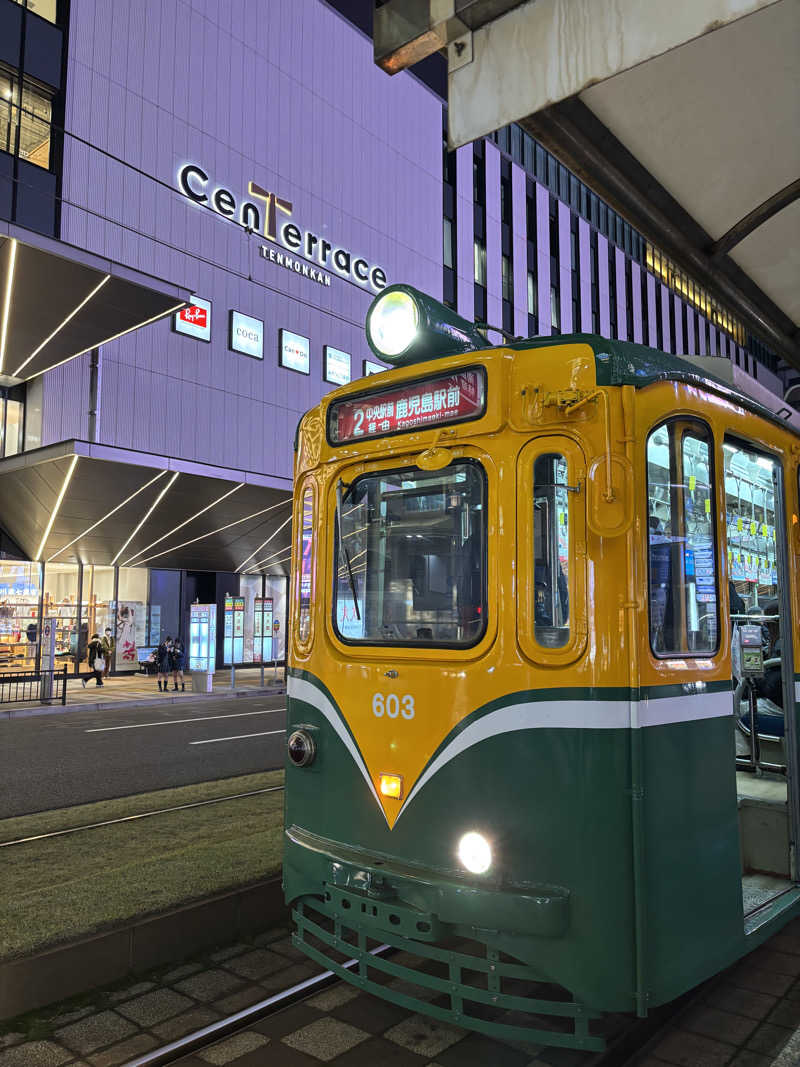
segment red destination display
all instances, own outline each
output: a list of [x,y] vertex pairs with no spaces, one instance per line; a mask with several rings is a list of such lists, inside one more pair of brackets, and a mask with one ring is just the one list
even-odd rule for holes
[[332,403],[329,416],[330,440],[334,444],[412,430],[424,426],[467,420],[480,416],[485,410],[485,375],[482,368],[475,368],[458,373],[404,384],[399,387]]

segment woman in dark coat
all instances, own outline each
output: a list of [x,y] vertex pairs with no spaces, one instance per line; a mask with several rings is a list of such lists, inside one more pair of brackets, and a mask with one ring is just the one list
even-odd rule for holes
[[168,692],[168,678],[171,668],[170,658],[171,654],[172,642],[171,637],[167,636],[158,646],[156,654],[158,678],[158,689],[162,692],[162,679],[163,681],[163,692]]

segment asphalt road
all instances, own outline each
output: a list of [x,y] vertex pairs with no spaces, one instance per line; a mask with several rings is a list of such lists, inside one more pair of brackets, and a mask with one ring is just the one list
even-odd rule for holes
[[13,816],[282,767],[285,749],[285,695],[232,698],[209,698],[166,705],[92,712],[71,712],[0,722],[0,819]]

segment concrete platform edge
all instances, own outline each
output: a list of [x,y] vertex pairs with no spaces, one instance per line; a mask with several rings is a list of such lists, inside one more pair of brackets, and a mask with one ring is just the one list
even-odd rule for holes
[[28,717],[76,712],[101,711],[141,707],[152,705],[163,705],[185,702],[190,698],[199,699],[226,699],[250,696],[260,696],[281,695],[286,692],[283,684],[270,687],[215,691],[211,693],[183,693],[177,696],[142,698],[126,701],[115,701],[75,704],[42,705],[32,708],[10,709],[0,712],[0,722]]
[[288,911],[284,904],[280,875],[270,879],[190,904],[24,958],[0,963],[0,1020],[4,1021],[162,965],[176,963],[198,952],[271,927],[288,920]]

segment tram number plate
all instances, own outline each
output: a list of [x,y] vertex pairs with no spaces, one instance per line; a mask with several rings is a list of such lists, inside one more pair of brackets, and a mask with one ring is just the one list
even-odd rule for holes
[[385,694],[375,692],[372,699],[372,710],[374,715],[379,718],[385,715],[389,718],[395,719],[399,716],[408,720],[413,719],[415,715],[415,703],[413,695],[407,694],[400,696],[394,693]]

